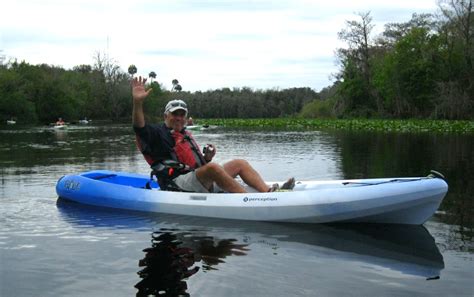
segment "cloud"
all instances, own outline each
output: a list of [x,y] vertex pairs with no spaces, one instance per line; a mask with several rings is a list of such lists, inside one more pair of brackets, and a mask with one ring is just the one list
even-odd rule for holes
[[126,71],[129,64],[136,64],[139,74],[147,76],[150,71],[156,71],[159,81],[169,88],[173,78],[179,79],[185,90],[203,90],[224,87],[282,88],[304,86],[320,89],[330,84],[329,76],[336,71],[334,50],[344,45],[337,38],[337,32],[344,28],[346,20],[357,18],[356,12],[371,11],[376,26],[375,33],[383,31],[383,23],[408,21],[414,12],[434,12],[436,8],[435,0],[410,1],[404,0],[387,3],[374,0],[356,1],[320,1],[298,0],[293,1],[195,0],[156,1],[152,0],[123,1],[119,0],[74,0],[70,1],[48,0],[23,0],[6,2],[2,8],[5,12],[0,20],[0,47],[7,56],[33,63],[46,63],[70,68],[80,64],[93,64],[93,55],[98,51],[107,53]]

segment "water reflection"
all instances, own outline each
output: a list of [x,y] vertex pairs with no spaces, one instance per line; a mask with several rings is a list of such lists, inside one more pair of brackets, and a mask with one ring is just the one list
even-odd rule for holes
[[56,141],[61,142],[67,141],[68,131],[64,129],[55,129],[57,130],[53,130],[54,136]]
[[225,133],[200,135],[198,141],[204,143],[217,143],[219,152],[216,156],[216,162],[220,162],[226,159],[243,158],[247,160],[262,173],[267,180],[273,180],[286,178],[289,172],[298,179],[309,180],[319,179],[342,178],[340,157],[337,139],[329,133],[317,131],[264,131],[258,130],[254,131],[230,130],[226,130]]
[[246,244],[237,244],[235,239],[220,239],[209,236],[195,235],[197,230],[191,231],[183,231],[176,229],[161,228],[160,230],[152,233],[152,246],[143,250],[146,254],[144,258],[139,261],[139,266],[144,268],[137,273],[143,279],[134,286],[138,289],[137,296],[147,296],[151,295],[162,296],[188,296],[186,279],[198,272],[200,267],[197,266],[191,267],[197,263],[201,263],[203,271],[217,270],[216,266],[222,263],[225,263],[224,259],[233,255],[242,256],[246,255]]
[[278,256],[282,248],[298,250],[306,257],[333,257],[339,261],[348,261],[385,268],[405,274],[431,278],[437,278],[444,267],[443,258],[430,233],[423,226],[387,225],[337,224],[333,225],[291,224],[223,220],[169,215],[152,215],[103,209],[71,203],[58,201],[58,208],[64,219],[75,225],[93,227],[123,228],[140,229],[167,228],[174,231],[174,236],[195,254],[197,261],[202,261],[204,269],[212,269],[229,256],[251,254],[253,246],[262,246],[267,248],[268,253]]
[[195,256],[193,250],[187,247],[181,247],[182,242],[178,241],[177,238],[179,233],[173,234],[172,232],[158,231],[153,233],[152,238],[152,246],[143,250],[146,254],[144,258],[139,261],[139,266],[144,268],[137,273],[143,279],[134,286],[138,289],[137,296],[147,296],[151,295],[158,296],[190,296],[187,292],[187,285],[185,279],[195,274],[199,269],[199,267],[190,268],[195,264]]

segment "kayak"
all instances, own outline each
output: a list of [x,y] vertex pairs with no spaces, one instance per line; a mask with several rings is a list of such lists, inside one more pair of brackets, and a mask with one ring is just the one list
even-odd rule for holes
[[66,124],[56,125],[56,123],[53,127],[53,129],[66,129],[68,126]]
[[59,198],[90,205],[139,211],[206,217],[258,221],[269,221],[311,223],[350,222],[407,224],[420,225],[430,218],[437,210],[448,190],[448,185],[441,176],[432,174],[427,177],[384,178],[318,181],[297,181],[293,190],[262,193],[255,192],[248,188],[249,193],[196,193],[165,191],[160,189],[158,184],[146,175],[132,173],[103,170],[96,170],[60,177],[55,188]]
[[190,130],[199,130],[203,127],[200,125],[189,125],[185,127],[187,128],[185,129]]
[[190,125],[186,126],[187,131],[188,130],[197,131],[202,131],[207,129],[211,127],[208,125]]

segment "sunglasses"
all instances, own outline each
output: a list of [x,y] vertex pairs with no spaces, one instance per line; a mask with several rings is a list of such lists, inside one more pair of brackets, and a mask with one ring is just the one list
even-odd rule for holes
[[172,102],[171,104],[170,102],[170,107],[182,107],[187,109],[187,107],[186,103],[182,102]]

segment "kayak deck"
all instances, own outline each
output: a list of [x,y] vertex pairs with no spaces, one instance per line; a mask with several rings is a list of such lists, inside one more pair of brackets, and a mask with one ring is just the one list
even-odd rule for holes
[[[369,186],[385,184],[386,183],[400,183],[413,181],[417,181],[422,179],[426,179],[426,177],[418,177],[414,178],[384,178],[355,180],[340,180],[302,181],[297,181],[294,188],[289,192],[322,189],[329,189],[353,187]],[[159,186],[155,180],[151,181],[149,177],[142,175],[126,173],[115,173],[107,171],[100,171],[98,170],[82,174],[82,176],[95,180],[99,180],[108,183],[144,189],[149,184],[152,189],[159,190]],[[246,186],[246,189],[250,192],[256,192],[253,188]],[[276,182],[266,182],[272,184]]]

